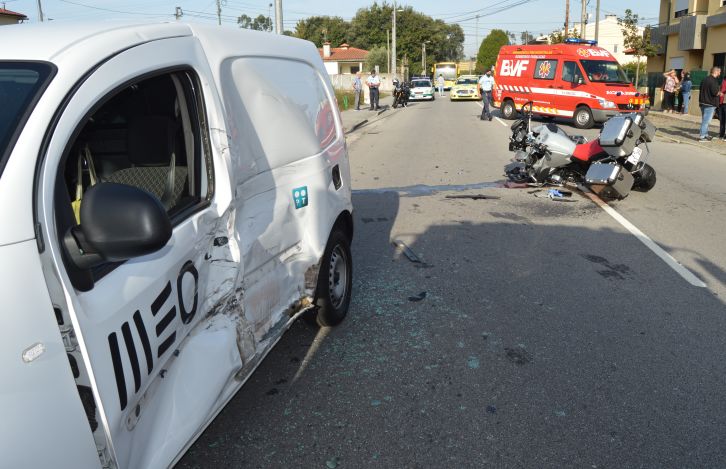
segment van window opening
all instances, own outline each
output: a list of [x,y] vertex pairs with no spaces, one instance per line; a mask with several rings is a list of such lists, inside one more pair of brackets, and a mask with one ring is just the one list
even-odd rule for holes
[[42,89],[48,82],[53,69],[50,64],[14,62],[0,62],[0,177],[6,162],[10,155],[13,136],[17,134],[24,124],[25,119],[31,110],[32,105],[39,96]]
[[71,200],[81,202],[83,193],[93,184],[107,182],[129,185],[148,191],[159,199],[172,217],[207,198],[206,174],[203,175],[202,158],[203,149],[199,117],[192,79],[187,73],[175,72],[142,80],[119,91],[105,102],[82,126],[78,136],[71,146],[64,170],[67,190]]
[[557,66],[557,60],[537,60],[535,67],[534,74],[534,79],[552,80],[555,78]]
[[432,86],[430,81],[426,80],[419,80],[417,81],[413,81],[412,83],[412,87],[416,88],[417,87],[426,87],[430,88]]
[[617,62],[600,60],[581,60],[582,65],[589,80],[593,82],[616,83],[630,83],[621,67]]

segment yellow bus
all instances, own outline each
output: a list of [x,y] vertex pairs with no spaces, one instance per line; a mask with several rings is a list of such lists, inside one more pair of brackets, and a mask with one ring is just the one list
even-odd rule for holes
[[438,87],[437,81],[440,74],[445,79],[444,90],[449,90],[456,82],[458,75],[458,64],[455,62],[441,62],[433,64],[432,70],[434,86]]

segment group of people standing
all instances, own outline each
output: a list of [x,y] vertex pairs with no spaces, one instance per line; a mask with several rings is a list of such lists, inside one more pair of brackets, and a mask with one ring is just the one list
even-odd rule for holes
[[[712,137],[708,135],[708,126],[714,115],[720,122],[718,138],[726,141],[726,105],[723,98],[726,93],[726,78],[721,78],[721,67],[712,67],[708,74],[701,83],[699,97],[699,105],[702,116],[699,138],[700,142],[712,141]],[[693,83],[689,72],[684,72],[680,80],[678,74],[674,69],[664,73],[665,80],[663,88],[663,95],[662,108],[664,113],[670,113],[679,112],[676,103],[676,98],[680,96],[681,114],[688,114]]]
[[[374,69],[367,79],[365,84],[369,87],[370,99],[370,110],[379,110],[379,90],[381,83],[380,78]],[[360,106],[363,90],[362,86],[361,73],[357,71],[353,83],[353,88],[355,96],[355,104],[354,108],[356,111],[360,111]]]

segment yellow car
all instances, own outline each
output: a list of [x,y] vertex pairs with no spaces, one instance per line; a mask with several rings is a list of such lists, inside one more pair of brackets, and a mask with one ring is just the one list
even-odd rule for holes
[[474,75],[463,75],[459,77],[450,91],[450,101],[468,99],[478,100],[481,99],[479,91],[478,80],[478,76]]

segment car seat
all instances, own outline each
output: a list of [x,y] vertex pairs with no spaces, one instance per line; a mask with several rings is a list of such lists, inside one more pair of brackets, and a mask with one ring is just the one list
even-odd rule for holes
[[171,118],[164,116],[138,116],[128,122],[127,144],[128,157],[131,167],[116,171],[104,179],[111,182],[129,185],[148,191],[157,197],[168,210],[174,207],[180,198],[186,182],[188,171],[187,166],[176,166],[176,144],[179,125]]

